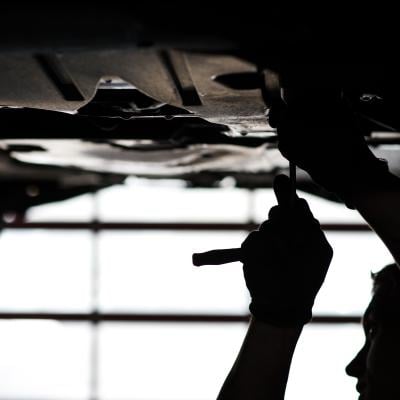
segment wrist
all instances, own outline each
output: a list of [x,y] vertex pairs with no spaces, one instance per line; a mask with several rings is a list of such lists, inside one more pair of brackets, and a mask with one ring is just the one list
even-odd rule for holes
[[312,317],[312,312],[311,307],[293,308],[280,309],[278,308],[274,309],[257,304],[252,302],[249,307],[251,313],[254,319],[260,322],[280,328],[295,328],[302,327],[310,321]]
[[318,168],[314,168],[308,172],[314,181],[322,186],[327,190],[337,195],[345,203],[348,208],[355,209],[353,198],[361,193],[391,190],[395,189],[399,191],[398,179],[390,173],[387,161],[376,157],[371,151],[366,144],[351,146],[351,142],[349,148],[335,154],[334,159],[327,157],[325,161],[321,161]]
[[343,200],[348,207],[354,209],[356,201],[359,196],[363,196],[375,193],[383,193],[398,192],[400,189],[400,179],[392,174],[390,173],[387,162],[388,161],[376,158],[359,163],[351,169],[344,173],[342,178],[338,176],[339,183],[337,193]]
[[303,324],[294,325],[290,326],[283,327],[281,326],[277,326],[267,322],[261,320],[256,317],[252,316],[249,324],[261,334],[269,334],[273,331],[281,335],[284,334],[290,335],[291,334],[296,335],[300,334],[304,326]]

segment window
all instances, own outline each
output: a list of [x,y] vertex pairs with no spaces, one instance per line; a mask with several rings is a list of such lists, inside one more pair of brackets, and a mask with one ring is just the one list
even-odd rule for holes
[[[154,399],[214,399],[236,356],[246,331],[249,299],[239,263],[198,268],[191,266],[191,254],[196,251],[239,246],[253,222],[261,222],[275,201],[271,190],[213,189],[185,189],[180,182],[170,183],[130,179],[127,185],[108,188],[94,195],[86,195],[58,203],[40,206],[30,210],[23,224],[7,224],[0,237],[1,264],[0,269],[0,355],[0,399],[97,399],[101,400]],[[323,288],[317,298],[314,312],[324,323],[312,323],[306,327],[296,350],[287,393],[287,400],[352,398],[355,394],[354,382],[344,374],[344,368],[362,342],[362,331],[357,322],[370,298],[370,274],[391,261],[390,255],[373,233],[368,231],[358,214],[340,205],[305,195],[321,224],[329,224],[327,234],[335,250],[334,260]]]

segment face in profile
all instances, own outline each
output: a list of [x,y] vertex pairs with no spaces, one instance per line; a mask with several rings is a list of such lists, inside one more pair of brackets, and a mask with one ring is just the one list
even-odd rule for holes
[[[373,298],[363,317],[363,325],[366,339],[363,347],[347,367],[346,371],[348,375],[357,378],[356,388],[360,395],[359,400],[400,400],[400,286],[387,274],[385,279],[380,282],[376,279]],[[400,281],[400,270],[392,270],[398,275],[395,279]],[[390,281],[385,283],[386,278]]]

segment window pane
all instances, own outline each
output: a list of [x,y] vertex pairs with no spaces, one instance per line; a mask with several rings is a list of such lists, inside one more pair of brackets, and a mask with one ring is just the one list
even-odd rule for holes
[[100,343],[101,347],[100,362],[100,396],[101,400],[116,399],[172,399],[176,400],[205,399],[215,399],[223,382],[235,359],[244,337],[246,330],[246,324],[154,324],[145,323],[128,325],[116,324],[101,325]]
[[248,203],[249,199],[247,190],[235,189],[185,189],[180,182],[170,183],[156,182],[134,179],[129,179],[126,184],[112,187],[99,192],[99,219],[105,221],[134,221],[157,222],[185,222],[189,221],[208,222],[245,222],[248,218]]
[[30,230],[19,231],[11,230],[3,230],[0,239],[0,252],[1,256],[0,271],[0,310],[7,311],[87,311],[90,306],[90,282],[91,260],[92,251],[90,233],[79,231],[68,232],[62,231]]
[[297,400],[301,399],[314,400],[328,400],[355,399],[358,395],[355,389],[356,380],[345,375],[345,367],[359,351],[363,343],[363,334],[361,326],[356,325],[322,325],[312,324],[305,327],[298,343],[292,364],[285,400]]
[[192,253],[218,248],[239,246],[245,235],[237,232],[211,233],[173,232],[107,232],[101,234],[99,244],[101,271],[100,300],[102,311],[118,311],[197,313],[247,313],[248,299],[240,263],[217,266],[204,266],[198,269],[192,265]]
[[372,284],[371,277],[371,271],[375,271],[379,270],[388,263],[393,262],[393,258],[378,237],[373,232],[345,233],[331,233],[327,234],[328,239],[334,249],[334,256],[324,284],[320,292],[317,297],[314,309],[314,314],[349,314],[362,315],[370,300]]
[[[101,327],[100,397],[105,400],[112,399],[214,399],[234,361],[239,350],[246,331],[246,324],[220,324],[216,325],[196,324],[147,324],[108,325]],[[356,397],[355,380],[345,375],[344,368],[360,348],[363,340],[362,328],[354,324],[342,326],[309,325],[305,328],[296,350],[290,375],[286,399],[295,400],[306,398],[312,400],[326,400],[348,399]]]
[[92,220],[94,211],[93,202],[93,194],[87,194],[79,196],[67,200],[36,206],[29,209],[26,215],[26,220],[30,222],[39,221],[81,221],[86,222]]
[[54,321],[22,321],[0,321],[0,375],[1,379],[0,390],[0,398],[7,399],[47,399],[87,399],[89,395],[89,365],[90,359],[89,355],[90,343],[89,327],[83,324],[64,324]]

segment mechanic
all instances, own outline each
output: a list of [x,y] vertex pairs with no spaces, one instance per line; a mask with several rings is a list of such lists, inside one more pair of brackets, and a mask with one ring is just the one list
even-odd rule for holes
[[[313,302],[323,282],[332,257],[332,250],[304,200],[297,199],[293,208],[289,206],[289,180],[279,177],[274,186],[279,205],[271,209],[268,220],[255,232],[251,233],[242,245],[245,280],[251,295],[250,311],[253,315],[246,338],[236,361],[221,390],[218,399],[283,399],[291,361],[295,347],[303,326],[310,320]],[[396,261],[400,265],[400,214],[398,210],[400,203],[400,179],[391,174],[385,161],[376,158],[366,144],[360,122],[345,101],[340,90],[289,88],[283,90],[284,104],[272,109],[269,116],[271,125],[277,128],[280,152],[289,160],[307,172],[318,183],[341,198],[349,208],[358,210],[383,241]],[[385,268],[375,276],[374,295],[363,320],[367,343],[347,368],[348,374],[358,378],[357,389],[364,400],[379,400],[400,399],[400,393],[398,360],[400,355],[398,340],[400,332],[400,271],[397,264]]]
[[[239,354],[218,396],[218,400],[246,399],[283,400],[290,366],[295,348],[303,327],[311,319],[313,302],[323,282],[333,255],[332,249],[318,223],[314,218],[305,200],[297,198],[294,205],[290,205],[290,183],[288,177],[280,176],[275,179],[274,188],[278,201],[278,206],[273,207],[269,213],[269,219],[261,225],[258,231],[252,232],[242,244],[244,277],[251,296],[250,310],[252,317],[247,334]],[[400,270],[396,264],[391,264],[374,276],[374,296],[363,318],[366,341],[364,346],[346,370],[349,375],[358,378],[357,389],[360,393],[360,400],[385,400],[400,399],[400,386],[398,382],[400,371],[398,364],[400,357]]]

